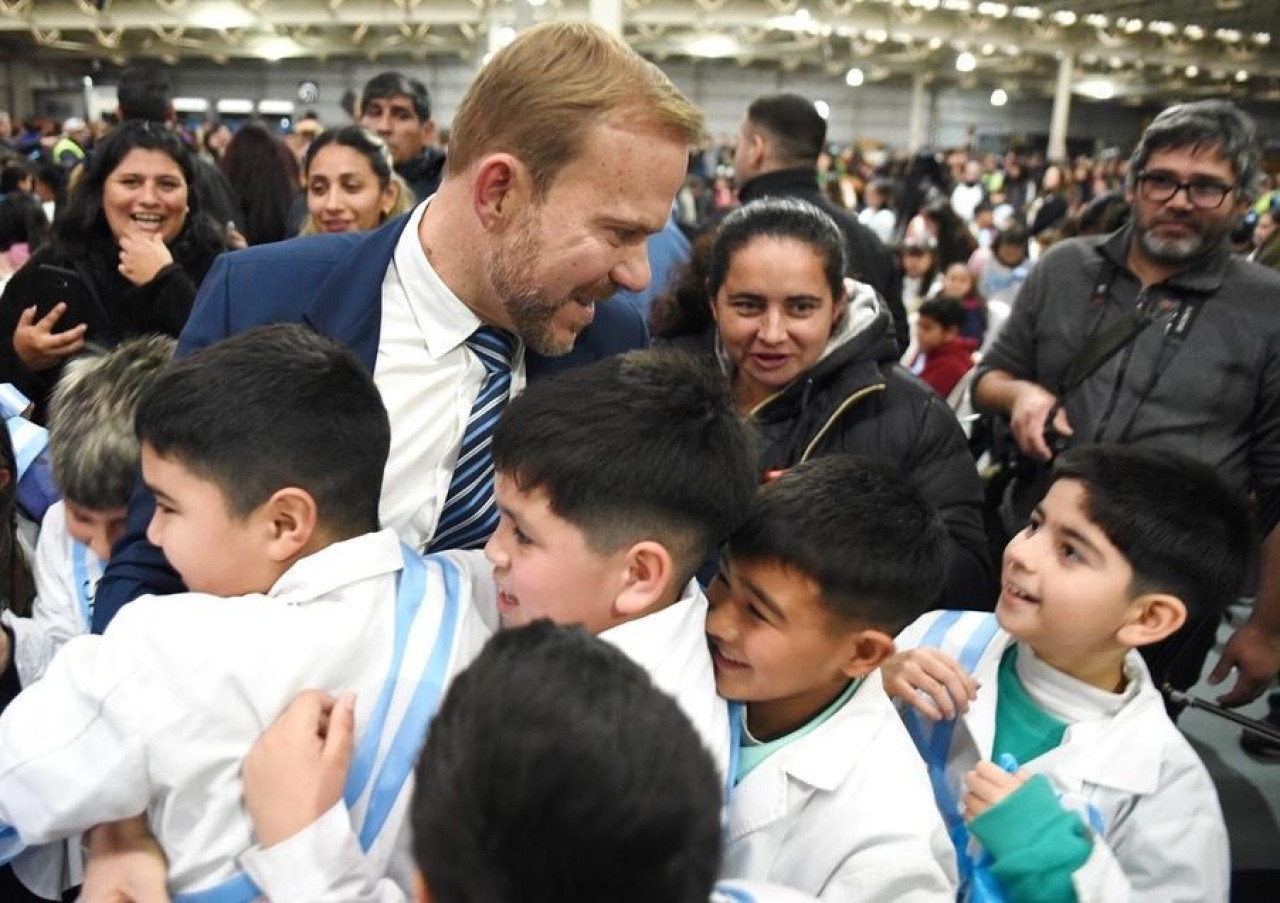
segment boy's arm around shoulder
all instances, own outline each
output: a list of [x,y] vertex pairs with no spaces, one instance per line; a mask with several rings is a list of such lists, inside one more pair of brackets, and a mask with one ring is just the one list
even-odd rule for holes
[[43,678],[19,694],[0,718],[0,822],[14,826],[27,846],[68,836],[100,823],[135,816],[147,808],[152,790],[148,776],[147,749],[149,738],[166,726],[163,681],[146,673],[142,645],[132,642],[128,625],[108,637],[79,637],[70,642],[51,663]]

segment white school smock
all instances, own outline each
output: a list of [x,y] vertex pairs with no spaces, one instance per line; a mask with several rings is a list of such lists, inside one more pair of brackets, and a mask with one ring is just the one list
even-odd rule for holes
[[[240,871],[237,859],[253,842],[252,825],[243,804],[240,771],[243,758],[258,737],[300,691],[313,687],[335,694],[356,692],[356,735],[358,744],[388,675],[396,629],[397,576],[404,567],[403,548],[393,531],[384,530],[330,546],[295,563],[265,595],[224,598],[195,593],[142,598],[124,609],[103,636],[80,636],[68,642],[41,680],[19,695],[0,719],[0,822],[14,826],[26,844],[40,843],[144,811],[168,859],[170,894],[214,887]],[[426,590],[399,671],[414,686],[443,618],[443,570],[428,559]],[[413,781],[403,785],[367,857],[410,889],[413,870],[404,820]],[[446,680],[472,660],[489,634],[467,604],[461,604],[449,654]]]
[[56,652],[72,637],[89,632],[90,626],[84,609],[91,604],[104,564],[91,549],[71,537],[67,527],[65,502],[60,501],[49,507],[42,522],[36,549],[33,572],[37,593],[30,618],[20,618],[7,611],[3,613],[4,623],[14,631],[14,659],[21,685],[28,686],[41,676]]
[[[1090,806],[1102,820],[1103,832],[1092,834],[1093,846],[1089,859],[1072,875],[1079,901],[1149,901],[1153,903],[1214,903],[1228,899],[1230,865],[1227,835],[1216,791],[1200,759],[1166,714],[1163,702],[1138,651],[1131,649],[1123,661],[1126,678],[1137,685],[1128,702],[1114,716],[1069,724],[1060,746],[1021,766],[1033,774],[1044,774],[1065,805],[1074,810]],[[952,794],[958,793],[961,778],[981,759],[990,760],[995,737],[999,666],[1003,655],[1016,640],[1003,630],[997,630],[973,670],[981,689],[957,724],[946,771]],[[947,634],[944,649],[962,648],[966,637],[993,615],[966,611]],[[932,624],[947,612],[929,612],[905,629],[895,642],[899,650],[917,647]]]
[[722,878],[759,880],[785,885],[826,901],[933,901],[951,903],[956,895],[955,855],[935,804],[926,769],[881,683],[879,670],[868,675],[849,701],[820,726],[764,759],[732,790]]
[[[716,694],[714,672],[705,638],[706,598],[696,581],[691,581],[679,601],[663,610],[603,632],[599,635],[644,668],[658,688],[672,696],[691,721],[713,756],[720,776],[727,774],[730,744],[728,704]],[[266,895],[276,903],[400,903],[414,900],[413,891],[385,878],[377,863],[362,855],[341,801],[319,819],[284,842],[268,848],[255,848],[244,862],[247,870]],[[480,620],[492,631],[501,628],[492,566],[481,550],[454,550],[442,553],[470,579],[470,599]]]

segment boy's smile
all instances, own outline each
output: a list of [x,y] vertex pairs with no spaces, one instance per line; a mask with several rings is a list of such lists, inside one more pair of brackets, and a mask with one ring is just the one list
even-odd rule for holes
[[1099,674],[1103,662],[1117,662],[1127,648],[1116,635],[1131,620],[1133,571],[1126,559],[1088,515],[1086,490],[1078,480],[1064,479],[1055,482],[1028,525],[1011,540],[1005,551],[1001,593],[995,610],[1001,627],[1016,638],[1028,643],[1043,660],[1069,675],[1091,682],[1098,678],[1110,685],[1111,676]]
[[493,569],[499,615],[505,627],[521,626],[543,617],[559,624],[582,626],[595,635],[615,624],[613,605],[626,574],[625,551],[604,556],[590,547],[582,530],[553,512],[545,490],[537,489],[525,492],[512,477],[499,473],[495,476],[495,495],[500,514],[499,526],[484,548]]
[[855,645],[854,633],[840,628],[821,601],[818,582],[796,570],[771,561],[739,561],[726,557],[722,571],[708,590],[710,606],[706,624],[708,643],[715,669],[718,693],[729,699],[749,703],[748,724],[754,736],[763,740],[782,735],[801,726],[834,700],[853,677],[845,669]]

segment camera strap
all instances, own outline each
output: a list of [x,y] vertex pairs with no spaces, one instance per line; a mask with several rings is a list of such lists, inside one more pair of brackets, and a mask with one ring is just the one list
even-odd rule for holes
[[1136,310],[1099,332],[1097,327],[1102,315],[1104,306],[1116,274],[1116,266],[1109,261],[1105,261],[1095,283],[1090,299],[1090,306],[1097,310],[1090,336],[1084,347],[1069,361],[1058,387],[1059,407],[1064,396],[1076,389],[1095,372],[1122,350],[1131,344],[1152,321],[1150,317]]

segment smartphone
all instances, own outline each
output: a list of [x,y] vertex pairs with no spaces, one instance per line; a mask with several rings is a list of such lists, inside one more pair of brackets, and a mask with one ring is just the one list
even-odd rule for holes
[[37,308],[36,319],[44,318],[58,303],[66,303],[67,308],[54,327],[54,332],[61,332],[83,323],[93,324],[95,318],[91,315],[99,306],[92,291],[79,273],[74,270],[49,264],[41,264],[37,269],[34,286],[34,300]]

